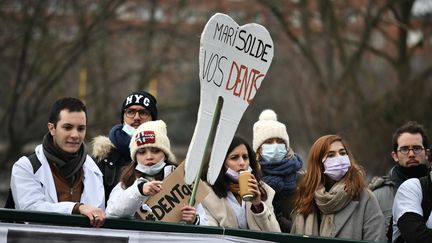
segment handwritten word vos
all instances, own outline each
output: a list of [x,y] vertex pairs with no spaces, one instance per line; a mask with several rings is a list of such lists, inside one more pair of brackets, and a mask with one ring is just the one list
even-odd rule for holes
[[162,220],[165,216],[166,214],[170,212],[177,206],[181,203],[180,197],[182,200],[186,197],[190,196],[192,191],[192,187],[193,186],[176,184],[169,193],[161,198],[157,203],[157,204],[151,207],[153,213],[157,220]]
[[[213,39],[217,38],[220,41],[231,46],[235,46],[236,49],[250,55],[251,56],[259,59],[262,61],[267,62],[266,56],[268,53],[268,49],[272,48],[272,46],[263,42],[262,40],[255,36],[250,33],[243,29],[239,31],[239,26],[235,30],[233,27],[223,24],[216,23],[216,25],[213,36]],[[238,39],[237,44],[235,43]]]
[[[227,57],[220,55],[216,53],[211,53],[207,61],[207,52],[205,49],[204,53],[203,68],[202,79],[207,81],[208,82],[213,82],[216,86],[221,87],[224,76],[223,74],[224,74],[221,68],[221,61],[223,60],[227,60]],[[218,73],[215,72],[218,71]]]

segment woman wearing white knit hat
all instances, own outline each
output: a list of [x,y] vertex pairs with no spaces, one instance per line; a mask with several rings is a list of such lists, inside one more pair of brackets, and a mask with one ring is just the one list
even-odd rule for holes
[[285,125],[277,121],[277,115],[273,110],[267,109],[260,114],[259,119],[253,126],[253,148],[257,155],[257,159],[261,166],[263,176],[262,180],[275,190],[275,196],[273,200],[274,210],[282,232],[290,232],[291,225],[290,214],[292,210],[292,201],[297,185],[297,176],[303,164],[302,158],[291,149],[288,134]]
[[[133,218],[135,214],[140,208],[149,209],[145,202],[150,197],[154,195],[161,190],[162,184],[162,180],[175,170],[177,164],[176,159],[170,148],[170,142],[167,136],[166,124],[161,120],[146,122],[140,125],[132,135],[129,147],[132,161],[130,165],[126,167],[121,176],[120,181],[112,191],[108,200],[106,212],[109,217],[126,217]],[[196,208],[189,206],[182,207],[182,221],[191,224],[207,225],[207,218],[204,210],[200,204]]]

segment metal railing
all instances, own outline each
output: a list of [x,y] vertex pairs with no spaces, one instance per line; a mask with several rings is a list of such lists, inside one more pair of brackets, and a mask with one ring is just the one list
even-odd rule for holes
[[[215,227],[209,226],[200,226],[181,224],[161,222],[127,219],[107,218],[102,228],[113,229],[143,231],[162,232],[203,234],[210,235],[225,235],[277,242],[319,243],[325,243],[330,242],[334,243],[343,242],[367,242],[342,239],[305,236],[282,233],[263,232],[259,231]],[[8,209],[0,209],[0,221],[7,225],[17,225],[26,222],[31,223],[33,226],[38,224],[43,225],[70,226],[87,227],[91,228],[88,218],[81,215],[69,215],[54,213],[27,211]]]

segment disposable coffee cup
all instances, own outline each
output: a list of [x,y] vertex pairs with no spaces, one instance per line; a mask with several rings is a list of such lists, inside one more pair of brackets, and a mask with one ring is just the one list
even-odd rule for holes
[[243,201],[251,201],[254,195],[253,193],[249,191],[248,180],[250,177],[251,179],[251,172],[249,171],[241,171],[239,174],[239,179],[240,195]]

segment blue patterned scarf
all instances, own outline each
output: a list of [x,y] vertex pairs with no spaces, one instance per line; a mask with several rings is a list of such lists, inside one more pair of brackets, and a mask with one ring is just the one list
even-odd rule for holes
[[278,162],[273,162],[260,161],[261,166],[262,170],[263,176],[262,180],[274,189],[276,193],[289,194],[296,190],[297,172],[302,168],[303,162],[301,158],[298,154],[294,154],[290,159],[286,159]]
[[126,158],[130,158],[130,154],[129,145],[131,137],[125,132],[122,130],[123,126],[124,125],[118,124],[117,124],[110,130],[109,134],[109,138],[116,148],[121,155]]

